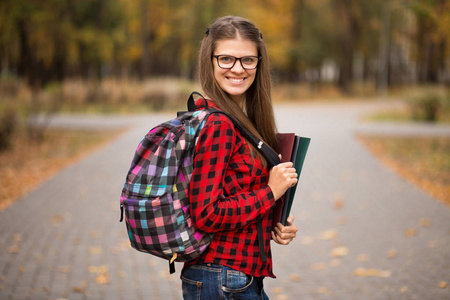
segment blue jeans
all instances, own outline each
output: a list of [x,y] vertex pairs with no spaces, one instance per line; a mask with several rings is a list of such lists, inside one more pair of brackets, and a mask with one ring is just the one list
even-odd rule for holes
[[227,300],[231,299],[268,300],[268,296],[264,293],[262,278],[254,277],[232,269],[228,267],[215,264],[203,264],[199,265],[193,265],[184,269],[181,275],[183,296],[184,300],[210,300],[223,299]]

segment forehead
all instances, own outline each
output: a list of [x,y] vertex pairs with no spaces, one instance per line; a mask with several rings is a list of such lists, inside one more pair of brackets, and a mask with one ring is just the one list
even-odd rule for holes
[[232,39],[226,39],[217,41],[215,50],[213,55],[229,55],[238,57],[247,56],[257,56],[258,54],[257,48],[255,43],[249,40],[238,38]]

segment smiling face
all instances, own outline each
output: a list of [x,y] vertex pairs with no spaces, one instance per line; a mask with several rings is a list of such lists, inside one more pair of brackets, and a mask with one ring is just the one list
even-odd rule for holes
[[[249,87],[253,84],[256,75],[257,69],[249,70],[244,69],[238,60],[231,69],[224,69],[219,67],[217,63],[217,59],[213,57],[214,72],[214,76],[217,82],[224,91],[230,95],[232,99],[241,106],[245,98],[245,94]],[[245,40],[239,38],[220,40],[217,42],[215,50],[213,54],[216,56],[219,55],[225,55],[237,57],[254,56],[258,56],[257,48],[253,41]]]

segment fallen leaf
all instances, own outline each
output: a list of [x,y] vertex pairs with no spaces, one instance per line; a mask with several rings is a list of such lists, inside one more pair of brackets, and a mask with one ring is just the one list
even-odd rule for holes
[[370,255],[364,254],[359,254],[357,258],[357,261],[360,262],[366,262],[370,261]]
[[301,277],[297,274],[293,273],[291,273],[289,278],[290,278],[291,281],[297,282],[301,281]]
[[118,274],[119,277],[122,278],[127,278],[127,273],[124,271],[119,271]]
[[397,255],[397,251],[396,249],[393,249],[389,250],[388,254],[388,258],[393,258]]
[[71,270],[70,266],[63,266],[60,268],[60,272],[64,274],[67,274],[71,272]]
[[14,242],[19,243],[23,241],[23,237],[22,234],[14,234],[13,238]]
[[277,294],[281,294],[283,291],[283,287],[274,287],[272,290],[273,293]]
[[438,247],[437,241],[434,240],[429,242],[428,243],[427,245],[428,247],[433,249]]
[[85,294],[86,292],[87,283],[88,282],[84,281],[79,286],[75,286],[72,288],[73,292],[78,293],[80,293]]
[[100,285],[104,285],[109,284],[109,274],[105,272],[103,273],[101,273],[97,275],[95,279],[96,283]]
[[312,269],[320,271],[318,270],[325,270],[327,266],[325,263],[316,263],[312,265]]
[[440,281],[439,280],[438,285],[440,288],[444,289],[448,288],[448,283],[445,281]]
[[169,278],[170,274],[165,270],[160,270],[158,276],[160,278],[170,279]]
[[92,230],[91,232],[91,236],[92,238],[96,238],[100,237],[100,232],[97,230]]
[[324,287],[319,287],[317,291],[318,291],[319,294],[331,294],[331,292],[328,288]]
[[309,245],[313,244],[314,241],[312,237],[308,236],[304,236],[300,238],[300,240],[301,244],[305,245]]
[[405,236],[408,237],[412,237],[417,235],[418,234],[418,230],[413,228],[409,228],[411,229],[407,229],[405,232]]
[[342,246],[341,247],[337,247],[333,249],[332,248],[331,255],[333,257],[342,257],[348,255],[349,251],[350,250],[346,247]]
[[25,273],[26,272],[26,268],[24,266],[20,266],[19,269],[21,273]]
[[12,254],[16,254],[20,252],[20,248],[19,245],[15,244],[11,246],[8,249],[8,253]]
[[60,240],[61,240],[65,237],[64,236],[62,232],[59,232],[55,234],[55,239]]
[[61,214],[57,214],[53,216],[52,223],[54,226],[58,226],[62,223],[64,219],[62,215]]
[[337,223],[339,225],[346,225],[347,223],[347,218],[345,217],[339,217]]
[[427,227],[431,226],[431,220],[427,218],[421,218],[419,221],[419,225],[423,227]]
[[360,268],[358,268],[354,270],[354,275],[359,277],[363,277],[367,276],[367,274],[366,269]]
[[338,232],[336,230],[332,229],[324,231],[320,234],[320,238],[323,240],[329,240],[337,238],[338,234]]
[[402,286],[399,290],[399,294],[403,294],[407,292],[408,291],[408,287],[406,286]]
[[279,294],[277,295],[276,296],[276,300],[287,300],[289,299],[288,295],[283,294]]
[[341,265],[342,263],[342,261],[338,259],[332,259],[330,262],[330,266],[335,267],[337,267]]
[[103,254],[103,248],[100,246],[90,246],[89,249],[89,253],[92,254]]
[[112,254],[118,254],[122,252],[130,250],[131,248],[130,243],[126,240],[120,242],[111,249]]
[[344,204],[344,200],[341,198],[339,198],[335,200],[334,203],[334,208],[335,210],[339,210],[343,208]]
[[391,273],[393,273],[389,270],[385,270],[373,269],[358,268],[354,270],[354,275],[360,277],[374,277],[387,278],[391,277]]
[[89,266],[89,268],[88,269],[90,273],[98,273],[96,274],[104,273],[108,272],[108,267],[105,265],[101,265],[99,266]]
[[369,276],[379,277],[383,278],[387,278],[391,277],[392,273],[390,270],[386,270],[370,269]]

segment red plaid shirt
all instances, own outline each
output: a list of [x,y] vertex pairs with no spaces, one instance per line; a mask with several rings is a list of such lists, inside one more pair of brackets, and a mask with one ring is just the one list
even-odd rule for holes
[[[270,247],[272,220],[272,211],[275,206],[275,200],[270,187],[267,185],[268,181],[269,170],[263,166],[259,159],[252,156],[247,142],[235,128],[232,122],[225,115],[218,113],[213,113],[209,117],[199,136],[194,163],[194,169],[189,190],[191,217],[197,228],[203,231],[216,233],[209,247],[200,257],[186,263],[185,266],[193,264],[210,263],[224,265],[249,275],[260,277],[275,277],[272,271],[272,263]],[[262,220],[263,227],[264,249],[267,256],[267,262],[262,262],[258,241],[256,223]]]

